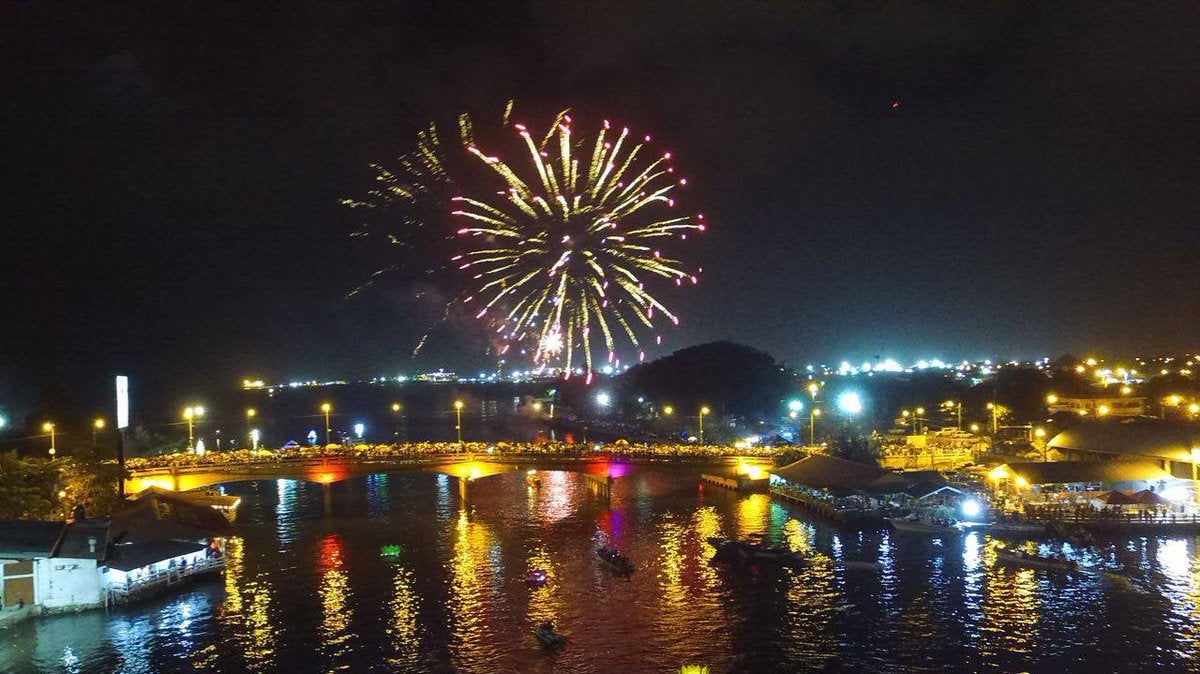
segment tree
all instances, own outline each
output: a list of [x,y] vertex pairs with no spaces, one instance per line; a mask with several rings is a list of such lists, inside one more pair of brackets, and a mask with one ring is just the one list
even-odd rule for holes
[[58,479],[58,469],[54,462],[38,459],[18,459],[16,452],[0,453],[0,519],[36,519],[50,516],[54,508],[55,485]]
[[878,463],[879,448],[870,438],[850,433],[844,433],[831,440],[828,446],[830,455],[845,460],[874,465]]
[[75,448],[70,460],[63,462],[60,481],[65,494],[60,500],[59,507],[65,517],[77,506],[82,505],[89,516],[110,514],[119,504],[118,480],[123,479],[120,468],[114,461],[102,459],[98,452],[89,447]]

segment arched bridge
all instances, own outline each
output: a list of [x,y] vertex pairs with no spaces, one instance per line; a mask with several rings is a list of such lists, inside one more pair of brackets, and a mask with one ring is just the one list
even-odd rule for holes
[[136,493],[150,487],[182,491],[231,482],[271,479],[294,479],[326,484],[371,474],[416,471],[439,473],[469,481],[493,475],[530,469],[580,472],[607,485],[637,467],[694,467],[699,471],[728,475],[763,474],[772,464],[770,459],[758,457],[704,456],[615,456],[600,454],[488,454],[457,453],[416,456],[338,456],[294,458],[277,458],[266,461],[235,462],[134,469],[126,483],[126,493]]

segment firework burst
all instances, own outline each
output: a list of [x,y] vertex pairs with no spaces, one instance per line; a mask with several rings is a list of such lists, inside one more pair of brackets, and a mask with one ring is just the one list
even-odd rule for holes
[[691,232],[705,230],[703,215],[681,214],[676,208],[675,195],[688,181],[676,173],[669,153],[654,150],[649,136],[637,137],[627,128],[616,130],[606,120],[593,138],[575,139],[570,116],[561,112],[545,134],[535,135],[521,123],[510,126],[520,147],[513,161],[490,155],[464,134],[465,148],[490,175],[489,189],[454,197],[454,215],[463,221],[458,231],[466,250],[451,259],[469,276],[471,289],[463,299],[477,319],[492,321],[503,354],[514,344],[530,343],[535,363],[570,370],[581,360],[591,378],[595,351],[604,350],[608,363],[618,367],[617,350],[627,343],[644,359],[641,334],[653,333],[656,342],[661,342],[660,326],[680,321],[655,294],[657,286],[695,284],[701,269],[690,270],[669,251]]

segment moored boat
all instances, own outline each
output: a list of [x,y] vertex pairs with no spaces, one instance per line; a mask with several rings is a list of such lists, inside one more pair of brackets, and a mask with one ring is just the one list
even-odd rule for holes
[[912,518],[893,518],[888,520],[892,527],[898,531],[909,533],[918,533],[930,535],[943,535],[960,534],[963,530],[949,522],[929,521]]
[[1071,571],[1077,569],[1077,562],[1061,556],[1044,556],[1023,552],[1001,549],[996,552],[998,561],[1014,565],[1062,571]]
[[733,563],[740,562],[770,562],[783,565],[796,566],[804,564],[807,560],[803,554],[784,547],[768,546],[760,540],[750,541],[740,541],[716,537],[710,537],[705,540],[717,550],[712,560],[719,562]]
[[995,522],[986,524],[986,531],[990,534],[1001,536],[1028,537],[1041,537],[1051,534],[1048,528],[1045,524],[1035,523]]

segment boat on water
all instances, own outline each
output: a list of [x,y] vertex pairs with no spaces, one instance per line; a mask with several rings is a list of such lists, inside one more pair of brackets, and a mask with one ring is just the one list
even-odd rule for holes
[[717,550],[712,560],[719,562],[733,563],[746,562],[769,562],[791,566],[797,566],[805,564],[807,560],[803,554],[784,547],[770,546],[764,543],[760,538],[748,541],[740,541],[716,537],[710,537],[705,540]]
[[898,531],[909,533],[918,533],[930,535],[949,535],[963,533],[953,520],[929,520],[910,517],[892,518],[888,520],[892,527]]
[[996,552],[998,561],[1014,565],[1062,571],[1072,571],[1077,569],[1077,562],[1062,556],[1044,556],[1023,552],[1001,549]]
[[546,623],[536,628],[534,632],[536,638],[547,648],[558,648],[563,646],[568,642],[566,637],[554,631],[552,624]]
[[548,575],[546,571],[538,568],[527,573],[525,577],[525,583],[532,588],[539,588],[545,585],[548,579]]
[[616,549],[608,546],[601,546],[595,549],[597,556],[615,573],[620,576],[627,578],[631,577],[636,570],[635,566],[630,559]]
[[1001,536],[1028,537],[1041,537],[1049,535],[1051,533],[1049,529],[1045,524],[1036,523],[994,522],[985,525],[986,531],[990,534]]

